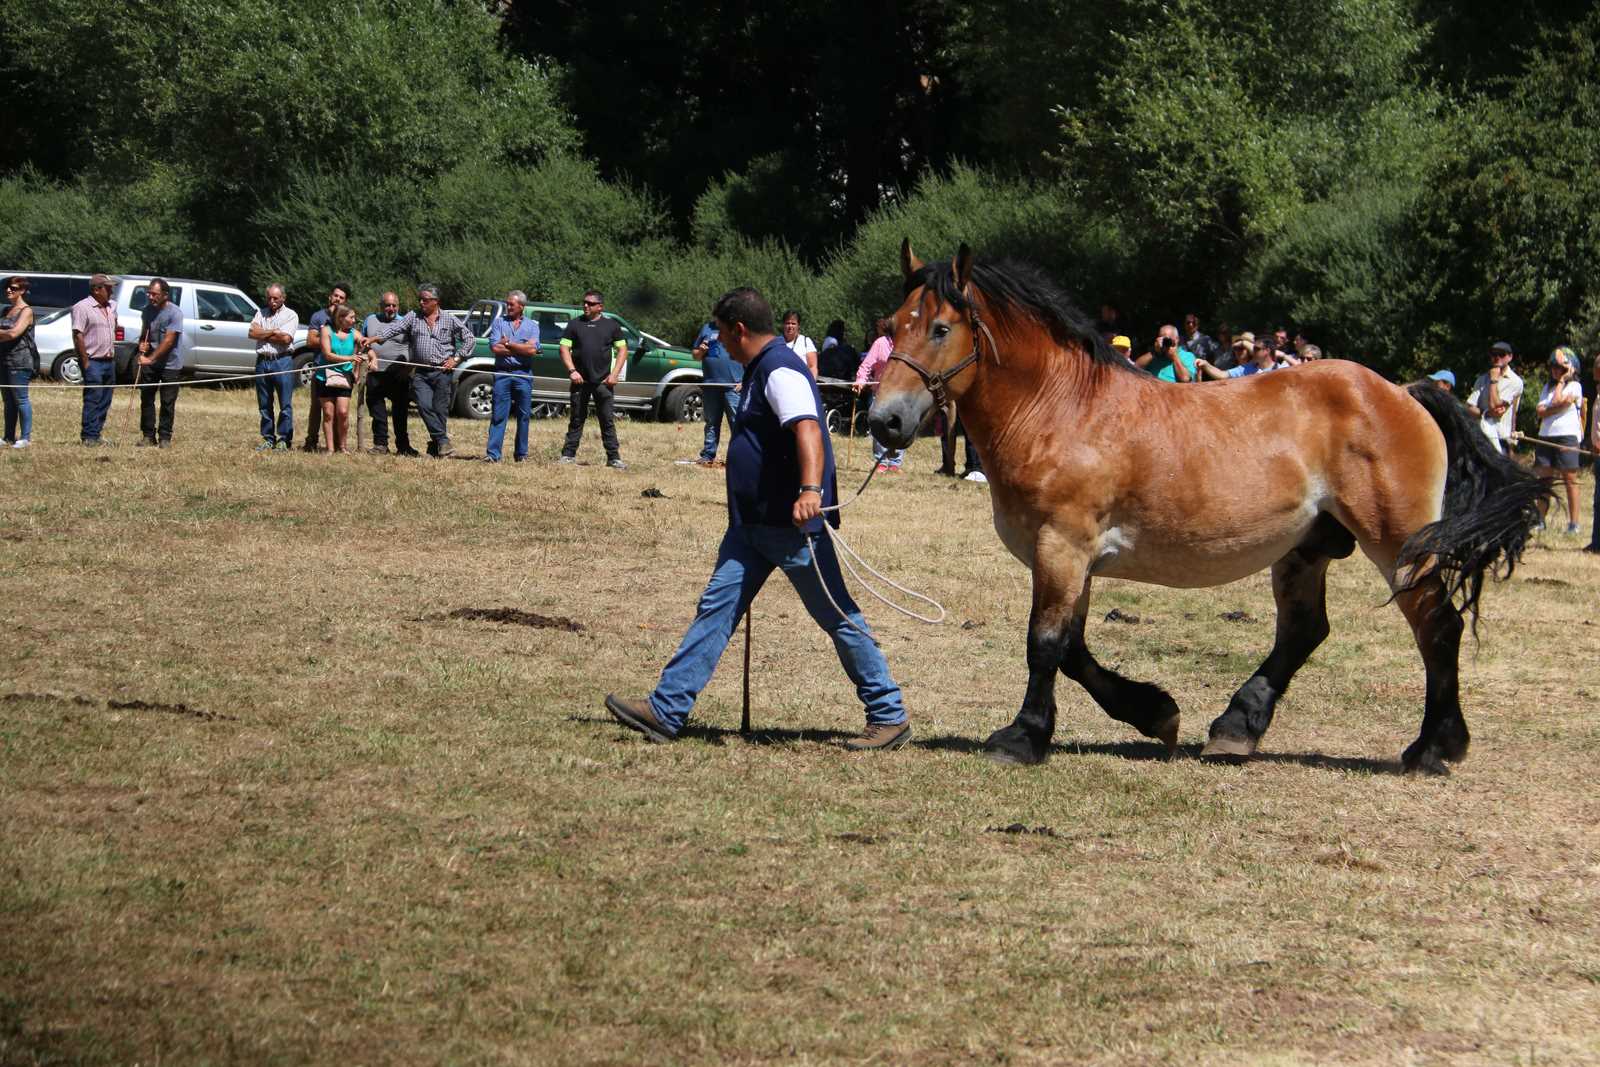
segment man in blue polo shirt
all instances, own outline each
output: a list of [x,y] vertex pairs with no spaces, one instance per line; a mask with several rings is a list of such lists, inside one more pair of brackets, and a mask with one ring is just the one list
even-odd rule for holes
[[537,320],[524,318],[526,296],[521,290],[507,293],[503,315],[495,317],[489,332],[490,350],[495,356],[495,375],[493,384],[491,420],[485,457],[488,462],[500,462],[507,422],[514,410],[517,421],[514,455],[514,462],[523,462],[527,455],[531,409],[533,358],[539,353],[539,326]]
[[847,593],[823,520],[838,525],[838,511],[822,511],[837,504],[834,463],[829,436],[821,430],[821,396],[805,365],[776,334],[771,307],[757,290],[742,287],[722,295],[713,315],[724,348],[745,370],[726,462],[729,524],[695,618],[651,694],[642,700],[608,695],[605,704],[617,721],[659,743],[677,738],[698,695],[708,683],[738,621],[775,567],[783,570],[816,623],[829,634],[866,710],[866,730],[844,746],[853,750],[890,750],[904,745],[912,733],[900,691],[863,617]]

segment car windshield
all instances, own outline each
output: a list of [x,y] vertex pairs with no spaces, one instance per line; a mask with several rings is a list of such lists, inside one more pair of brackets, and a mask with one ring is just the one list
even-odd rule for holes
[[35,319],[36,325],[44,325],[58,320],[70,313],[70,308],[56,308],[37,313]]

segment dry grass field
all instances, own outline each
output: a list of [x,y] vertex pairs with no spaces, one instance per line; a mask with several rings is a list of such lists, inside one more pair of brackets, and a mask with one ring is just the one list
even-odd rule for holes
[[[0,456],[0,1063],[819,1063],[1372,1064],[1600,1062],[1600,680],[1594,676],[1600,564],[1566,535],[1546,535],[1512,582],[1486,592],[1481,643],[1462,660],[1472,755],[1448,780],[1401,777],[1396,760],[1420,724],[1424,678],[1407,629],[1360,554],[1331,571],[1333,635],[1295,682],[1255,763],[1223,768],[1194,759],[1207,725],[1270,645],[1272,604],[1266,575],[1202,592],[1099,582],[1089,638],[1102,661],[1169,687],[1185,710],[1182,754],[1171,763],[1062,680],[1059,748],[1042,768],[998,767],[976,749],[1021,701],[1029,578],[993,536],[984,487],[935,478],[932,441],[846,512],[845,534],[881,569],[944,602],[951,620],[928,628],[863,599],[913,711],[916,743],[892,755],[852,756],[838,746],[861,722],[851,687],[786,583],[770,583],[754,608],[754,740],[739,736],[739,645],[731,648],[686,740],[657,748],[613,725],[600,706],[605,692],[645,693],[688,621],[725,523],[721,476],[671,462],[694,454],[700,428],[623,422],[625,474],[605,470],[592,428],[577,468],[553,466],[562,425],[536,423],[533,464],[256,454],[254,395],[206,388],[184,393],[174,450],[138,450],[123,397],[101,451],[76,445],[77,395],[37,386],[36,448]],[[577,624],[545,628],[473,616],[504,607]],[[456,423],[463,452],[481,450],[484,426]],[[869,451],[857,440],[848,483],[863,475]]]

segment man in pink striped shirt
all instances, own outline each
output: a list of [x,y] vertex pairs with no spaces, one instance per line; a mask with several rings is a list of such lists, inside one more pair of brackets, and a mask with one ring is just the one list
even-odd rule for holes
[[70,314],[73,342],[85,387],[82,398],[81,440],[84,445],[94,447],[101,445],[101,434],[111,405],[115,371],[116,309],[110,300],[115,279],[103,274],[94,274],[90,281],[90,295],[73,305]]
[[[887,318],[879,318],[874,324],[875,338],[858,367],[854,387],[857,394],[870,383],[875,385],[886,371],[890,354],[893,350],[892,335],[892,322]],[[878,473],[900,474],[903,460],[903,451],[894,449],[887,449],[874,439],[873,446]]]

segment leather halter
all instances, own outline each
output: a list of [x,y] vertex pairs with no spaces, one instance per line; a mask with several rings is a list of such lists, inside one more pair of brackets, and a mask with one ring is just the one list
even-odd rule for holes
[[944,371],[936,373],[927,369],[911,357],[897,350],[891,351],[887,361],[897,361],[907,366],[920,377],[931,395],[936,408],[943,409],[949,405],[948,385],[956,377],[979,360],[978,332],[982,333],[988,340],[992,352],[998,364],[998,350],[992,335],[968,296],[970,324],[973,340],[973,350],[956,364]]

